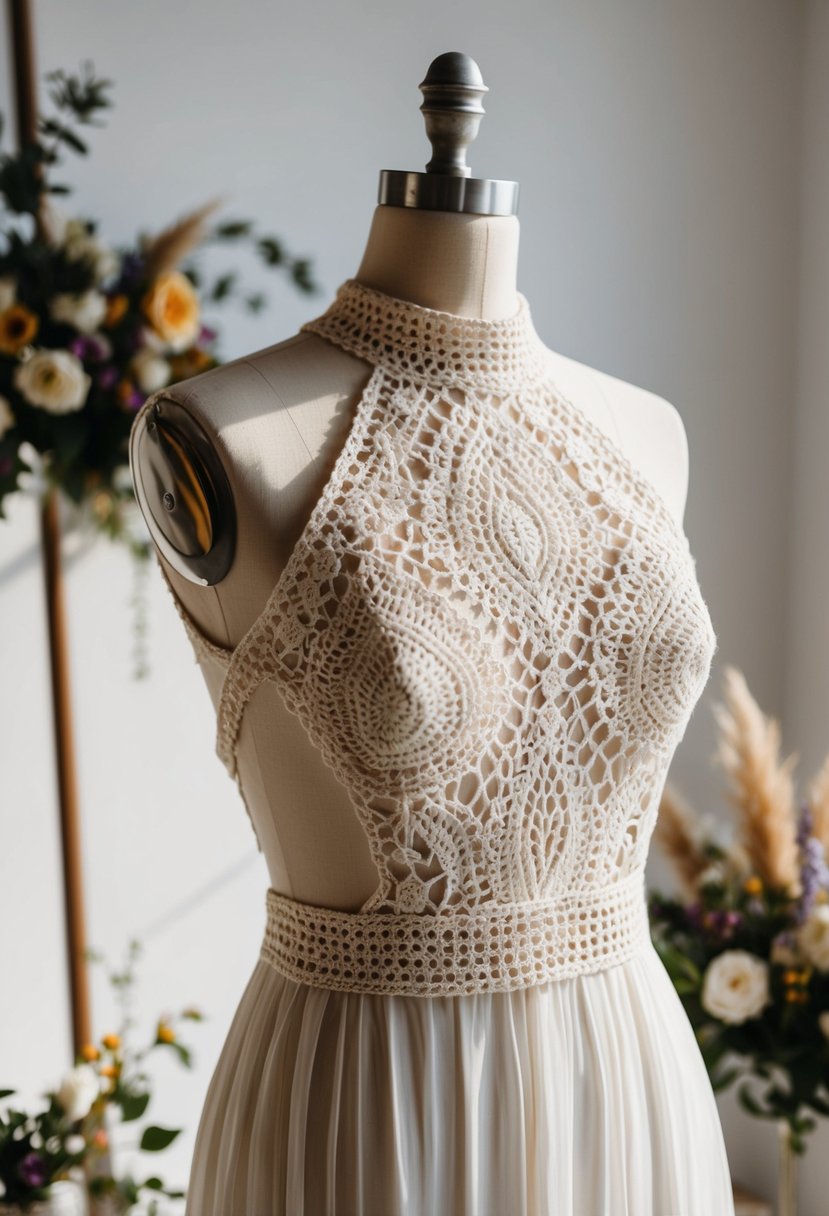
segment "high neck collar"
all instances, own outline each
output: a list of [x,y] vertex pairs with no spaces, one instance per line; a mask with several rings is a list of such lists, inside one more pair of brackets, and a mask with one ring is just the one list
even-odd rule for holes
[[533,325],[527,297],[517,291],[517,310],[512,317],[497,320],[466,317],[430,308],[386,294],[350,278],[343,282],[325,313],[301,326],[301,330],[314,332],[373,364],[382,363],[412,380],[510,391],[545,374],[547,352]]

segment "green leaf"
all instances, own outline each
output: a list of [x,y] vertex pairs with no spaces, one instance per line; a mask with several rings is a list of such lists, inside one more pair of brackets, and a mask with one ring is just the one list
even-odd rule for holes
[[250,234],[252,226],[251,221],[236,220],[238,221],[227,221],[216,227],[214,234],[218,239],[233,239]]
[[40,130],[42,134],[55,139],[63,143],[80,155],[88,155],[88,145],[68,127],[54,119],[42,119],[40,123]]
[[0,1099],[3,1099],[14,1094],[16,1091],[13,1089],[2,1089],[0,1092]]
[[170,1129],[152,1125],[145,1129],[140,1142],[140,1148],[145,1151],[155,1152],[163,1150],[171,1144],[180,1133],[180,1129]]
[[235,281],[236,277],[235,272],[229,272],[218,279],[214,285],[210,295],[210,299],[215,302],[224,299],[230,292]]
[[124,1122],[134,1121],[142,1116],[146,1110],[150,1100],[150,1093],[136,1094],[126,1094],[120,1098],[119,1103],[122,1113],[122,1117]]
[[284,256],[282,247],[279,241],[273,237],[266,237],[260,239],[257,244],[257,249],[267,264],[272,266],[280,264],[283,260]]
[[762,1107],[753,1094],[748,1084],[748,1082],[739,1087],[737,1092],[739,1101],[747,1112],[757,1117],[770,1117],[770,1113],[766,1108]]

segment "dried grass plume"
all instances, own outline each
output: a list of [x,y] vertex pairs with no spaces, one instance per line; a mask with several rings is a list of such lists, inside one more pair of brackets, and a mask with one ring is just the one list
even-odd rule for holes
[[742,842],[753,870],[767,886],[786,889],[795,895],[799,890],[799,862],[796,835],[796,800],[792,771],[799,757],[794,753],[782,762],[780,758],[780,729],[777,721],[764,715],[752,697],[743,674],[731,665],[724,671],[725,705],[714,705],[714,714],[720,729],[720,739],[715,758],[721,762],[730,779],[731,799],[739,814]]
[[182,217],[153,237],[145,238],[142,246],[149,274],[153,277],[175,269],[189,253],[203,241],[208,231],[207,220],[214,212],[226,203],[225,195],[213,199]]
[[653,842],[667,858],[686,897],[694,898],[699,876],[710,864],[702,848],[694,813],[677,789],[667,782],[663,791],[653,836]]

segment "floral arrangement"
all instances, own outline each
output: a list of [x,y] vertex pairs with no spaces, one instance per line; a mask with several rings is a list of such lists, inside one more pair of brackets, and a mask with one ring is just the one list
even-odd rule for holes
[[94,220],[58,211],[52,196],[68,194],[70,188],[53,177],[65,154],[85,155],[89,149],[81,134],[110,104],[111,81],[97,78],[88,62],[76,77],[57,70],[46,77],[54,113],[38,120],[37,138],[14,153],[0,151],[0,517],[7,496],[40,477],[48,486],[58,486],[78,507],[88,507],[93,525],[146,556],[150,550],[146,538],[136,543],[124,522],[124,505],[134,502],[128,464],[128,438],[135,411],[151,392],[220,363],[217,331],[203,322],[201,307],[238,299],[254,313],[267,303],[262,293],[241,291],[236,270],[220,274],[208,285],[195,263],[185,266],[182,261],[208,242],[249,242],[264,265],[283,273],[302,292],[316,292],[308,259],[290,257],[278,238],[256,232],[250,220],[231,220],[211,229],[206,220],[220,204],[218,199],[186,215],[156,236],[140,236],[134,247],[116,249],[103,240]]
[[719,842],[670,783],[664,790],[653,841],[670,860],[682,890],[679,899],[651,891],[649,905],[653,940],[693,1024],[716,1091],[738,1082],[739,1103],[752,1115],[786,1124],[791,1150],[801,1155],[818,1116],[829,1112],[829,755],[812,782],[807,797],[798,802],[793,775],[797,754],[780,761],[780,725],[762,713],[737,668],[725,668],[725,703],[713,707],[721,734],[716,755],[728,774],[731,800],[737,811],[738,831],[728,846]]
[[[136,1023],[130,1008],[135,983],[135,962],[142,949],[137,941],[130,942],[125,969],[108,973],[123,1013],[119,1031],[106,1033],[96,1042],[85,1045],[75,1063],[55,1089],[45,1092],[46,1107],[36,1113],[0,1107],[0,1204],[25,1208],[49,1197],[51,1185],[66,1178],[84,1182],[92,1199],[107,1202],[107,1212],[120,1213],[140,1210],[135,1206],[147,1199],[147,1216],[158,1212],[158,1196],[181,1199],[185,1192],[167,1187],[154,1172],[141,1179],[113,1174],[110,1155],[114,1123],[129,1125],[143,1119],[151,1098],[149,1079],[143,1065],[150,1054],[157,1051],[173,1052],[183,1066],[191,1067],[191,1050],[181,1041],[177,1023],[183,1020],[202,1021],[200,1010],[189,1006],[177,1015],[162,1014],[141,1048],[130,1046],[131,1027]],[[181,1131],[148,1123],[136,1143],[142,1151],[153,1153],[166,1149]],[[3,1088],[0,1098],[4,1103],[16,1091]],[[86,952],[92,961],[101,961],[101,956]]]

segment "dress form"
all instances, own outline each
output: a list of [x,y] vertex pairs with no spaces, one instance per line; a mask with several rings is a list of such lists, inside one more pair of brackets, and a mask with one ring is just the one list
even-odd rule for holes
[[[192,414],[207,433],[230,482],[237,522],[235,559],[224,577],[209,587],[193,581],[158,554],[177,596],[204,633],[222,646],[235,646],[259,614],[314,506],[346,437],[355,404],[370,375],[371,366],[310,333],[303,333],[173,386],[163,394]],[[260,686],[248,710],[239,745],[240,767],[244,769],[246,798],[262,845],[273,889],[296,900],[347,910],[358,908],[376,887],[376,874],[363,833],[344,789],[322,762],[298,721],[287,711],[275,686]],[[422,306],[459,315],[496,321],[515,313],[519,226],[516,215],[477,215],[382,204],[376,208],[364,254],[355,278],[364,285]],[[687,486],[687,442],[679,414],[667,401],[550,351],[551,368],[561,390],[624,451],[681,521]],[[143,466],[140,426],[135,428],[130,446],[137,492],[148,473]],[[218,698],[222,670],[205,661],[201,670],[215,704]]]

